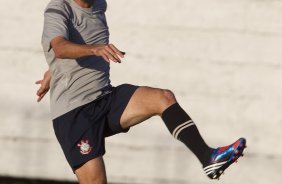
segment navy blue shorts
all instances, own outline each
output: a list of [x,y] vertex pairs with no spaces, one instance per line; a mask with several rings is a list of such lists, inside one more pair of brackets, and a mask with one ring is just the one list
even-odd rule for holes
[[105,137],[111,136],[122,132],[126,132],[130,129],[123,129],[120,124],[120,118],[134,92],[139,87],[127,84],[124,84],[116,87],[112,87],[112,92],[99,99],[75,109],[53,120],[53,125],[56,136],[62,148],[66,158],[73,170],[77,169],[86,162],[90,160],[105,154]]

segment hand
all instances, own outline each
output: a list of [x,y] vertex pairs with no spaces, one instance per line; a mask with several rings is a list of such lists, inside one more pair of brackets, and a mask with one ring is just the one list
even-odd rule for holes
[[39,89],[37,91],[37,95],[38,97],[37,102],[40,102],[48,91],[49,91],[50,85],[51,75],[49,70],[45,72],[43,79],[35,82],[35,84],[39,84],[41,85]]
[[92,50],[93,54],[97,56],[104,57],[102,58],[108,62],[112,61],[115,62],[121,63],[121,58],[124,58],[125,52],[123,52],[118,49],[112,44],[107,44],[109,45],[94,45],[93,49]]

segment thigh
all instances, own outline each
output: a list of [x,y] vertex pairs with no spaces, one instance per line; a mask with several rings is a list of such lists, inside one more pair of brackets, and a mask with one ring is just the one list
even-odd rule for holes
[[165,109],[171,105],[176,102],[176,100],[172,93],[168,90],[165,90],[157,88],[148,87],[142,86],[144,87],[139,87],[132,96],[127,105],[124,111],[121,116],[120,123],[123,129],[124,128],[128,128],[146,120],[155,115],[160,115]]
[[107,110],[103,110],[103,103],[93,102],[77,108],[53,120],[54,131],[63,151],[66,158],[69,164],[72,168],[74,170],[80,166],[88,161],[101,156],[105,154],[105,139],[104,134],[106,118],[105,115]]
[[106,174],[104,162],[102,157],[98,157],[87,162],[77,169],[76,168],[75,173],[78,179],[80,184],[106,184],[107,182],[106,178]]

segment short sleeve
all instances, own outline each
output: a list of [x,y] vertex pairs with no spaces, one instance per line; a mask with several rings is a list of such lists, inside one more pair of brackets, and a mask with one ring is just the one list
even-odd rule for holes
[[42,44],[44,51],[50,51],[51,47],[51,41],[56,37],[61,36],[68,40],[69,39],[68,20],[68,14],[66,10],[62,7],[58,6],[54,6],[52,7],[47,7],[44,14],[44,24],[42,38]]

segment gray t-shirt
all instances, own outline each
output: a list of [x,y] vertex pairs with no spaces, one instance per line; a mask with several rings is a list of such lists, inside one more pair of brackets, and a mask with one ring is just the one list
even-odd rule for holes
[[78,107],[88,103],[106,94],[110,93],[110,85],[109,72],[110,68],[108,63],[100,57],[93,56],[80,58],[81,59],[57,59],[50,44],[51,40],[58,36],[62,36],[66,39],[74,43],[81,44],[108,44],[109,40],[109,33],[105,15],[107,5],[105,0],[97,0],[92,8],[82,8],[73,0],[51,0],[46,9],[44,15],[44,26],[42,38],[42,44],[46,59],[50,69],[52,77],[50,84],[51,112],[52,118],[54,119]]

